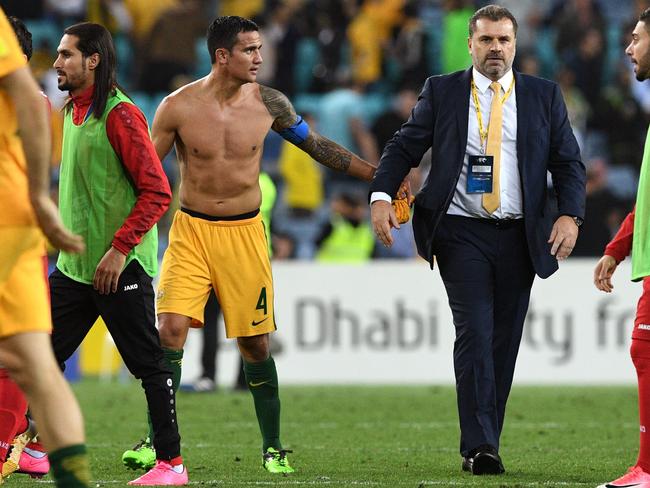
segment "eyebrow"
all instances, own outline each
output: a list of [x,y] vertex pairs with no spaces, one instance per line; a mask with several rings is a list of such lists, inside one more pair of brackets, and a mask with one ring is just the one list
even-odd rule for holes
[[479,35],[479,39],[495,39],[493,38],[502,39],[509,39],[513,37],[509,34],[499,35],[494,35],[484,34],[480,36]]

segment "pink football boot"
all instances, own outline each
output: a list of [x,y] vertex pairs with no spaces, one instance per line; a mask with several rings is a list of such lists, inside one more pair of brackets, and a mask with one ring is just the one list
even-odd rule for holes
[[182,473],[176,473],[170,463],[160,460],[156,460],[155,466],[149,471],[135,480],[129,482],[128,485],[153,486],[175,486],[186,485],[188,482],[188,475],[187,470],[184,466]]
[[620,488],[625,487],[646,488],[650,488],[650,474],[646,472],[639,466],[636,466],[629,469],[627,473],[621,477],[613,481],[599,486],[598,488]]
[[50,466],[48,456],[43,452],[33,450],[27,447],[25,447],[22,452],[20,458],[17,473],[22,473],[30,475],[33,478],[41,478],[49,472]]

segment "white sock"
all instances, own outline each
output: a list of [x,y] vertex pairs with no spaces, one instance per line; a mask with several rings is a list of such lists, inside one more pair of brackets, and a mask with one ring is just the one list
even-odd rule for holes
[[35,458],[40,459],[46,456],[46,453],[38,450],[35,450],[25,447],[24,452]]

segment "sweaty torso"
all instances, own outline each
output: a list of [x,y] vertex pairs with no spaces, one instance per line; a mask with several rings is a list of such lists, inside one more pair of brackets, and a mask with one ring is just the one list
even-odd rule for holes
[[181,171],[180,200],[181,206],[202,213],[215,216],[230,216],[250,212],[260,207],[261,195],[258,179],[264,139],[274,121],[261,99],[258,83],[250,83],[243,85],[239,94],[223,104],[203,88],[202,79],[185,87],[173,95],[179,122],[176,133],[175,145]]

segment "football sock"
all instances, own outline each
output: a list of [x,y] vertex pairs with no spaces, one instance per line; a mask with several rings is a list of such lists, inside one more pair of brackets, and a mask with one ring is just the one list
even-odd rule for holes
[[85,488],[89,487],[90,479],[90,475],[88,459],[86,452],[86,448],[84,444],[78,444],[59,449],[50,453],[49,457],[51,468],[51,472],[58,488]]
[[244,361],[244,371],[249,389],[253,396],[256,414],[263,439],[263,453],[269,446],[279,450],[282,448],[280,441],[280,402],[276,367],[273,359],[270,355],[265,361],[255,363],[251,363]]
[[183,460],[181,456],[178,456],[168,461],[174,471],[179,474],[183,472],[184,468],[183,464]]
[[33,441],[27,444],[26,448],[28,448],[34,451],[46,452],[45,451],[45,450],[41,443],[37,440],[33,440]]
[[[175,394],[178,390],[180,382],[182,366],[182,360],[184,351],[183,349],[177,350],[163,348],[165,366],[172,372],[172,388]],[[148,409],[147,416],[149,431],[148,437],[152,443],[154,439],[154,431],[150,412]]]
[[637,373],[638,383],[639,416],[640,424],[640,438],[638,458],[636,465],[641,467],[645,472],[650,473],[650,441],[648,429],[650,429],[650,341],[638,339],[633,339],[630,351],[631,357]]
[[183,349],[177,350],[163,348],[165,364],[172,372],[172,385],[175,392],[177,391],[180,383],[182,366],[182,360],[184,351]]
[[17,385],[9,376],[5,369],[0,369],[0,462],[5,461],[7,453],[16,434],[22,433],[27,429],[28,425],[25,415],[27,408],[27,402],[22,392]]

